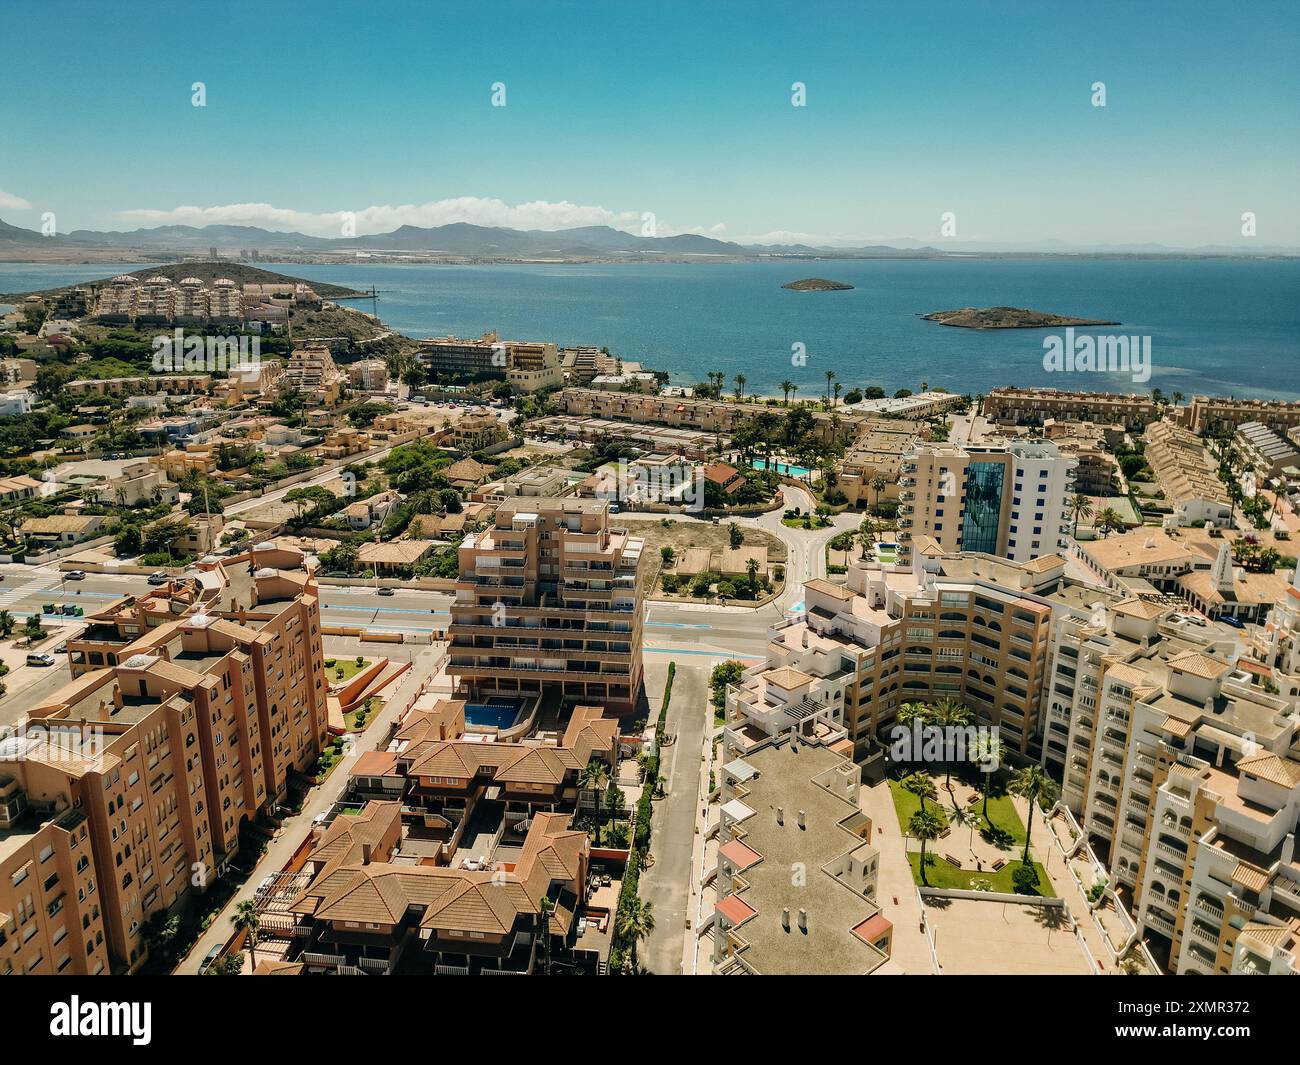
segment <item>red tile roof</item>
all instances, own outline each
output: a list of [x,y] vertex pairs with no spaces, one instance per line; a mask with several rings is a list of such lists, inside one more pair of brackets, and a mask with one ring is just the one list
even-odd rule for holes
[[853,933],[866,942],[873,943],[892,930],[892,923],[879,913],[852,928]]
[[729,862],[735,869],[743,871],[762,859],[762,855],[739,840],[733,840],[719,847],[719,854]]
[[733,926],[737,926],[755,915],[757,911],[737,896],[730,894],[715,903],[715,910],[719,913]]

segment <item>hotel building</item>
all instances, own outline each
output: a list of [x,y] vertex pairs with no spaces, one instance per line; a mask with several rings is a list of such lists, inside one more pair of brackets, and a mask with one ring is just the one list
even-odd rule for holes
[[497,332],[487,332],[479,339],[467,339],[450,336],[419,341],[417,354],[431,378],[448,377],[505,377],[506,363]]
[[514,391],[526,393],[560,387],[564,380],[562,361],[554,343],[533,343],[511,342],[506,345],[506,379]]
[[1062,391],[1057,389],[1004,387],[991,390],[983,401],[982,412],[988,420],[1005,424],[1041,424],[1048,419],[1118,423],[1130,430],[1139,429],[1160,418],[1161,409],[1149,395]]
[[1018,441],[986,446],[943,444],[924,444],[906,453],[901,467],[898,533],[900,561],[909,561],[916,536],[933,537],[944,552],[975,551],[1025,562],[1070,546],[1071,519],[1067,503],[1073,492],[1076,460],[1047,441]]
[[448,672],[458,678],[463,689],[478,697],[554,693],[566,700],[603,705],[619,713],[630,712],[640,696],[642,684],[643,541],[609,524],[608,504],[601,500],[530,498],[507,499],[498,506],[493,526],[467,536],[459,548],[460,574],[451,611]]

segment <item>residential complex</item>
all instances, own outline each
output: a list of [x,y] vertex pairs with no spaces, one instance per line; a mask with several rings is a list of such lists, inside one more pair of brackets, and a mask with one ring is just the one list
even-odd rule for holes
[[606,501],[581,499],[511,498],[499,504],[492,527],[466,537],[459,549],[459,577],[448,630],[451,657],[448,669],[475,698],[549,694],[630,713],[641,694],[641,606],[643,595],[643,541],[611,525]]
[[944,551],[965,550],[998,555],[1017,561],[1028,561],[1068,546],[1071,529],[1068,501],[1073,493],[1076,460],[1048,441],[1016,441],[1003,445],[923,444],[905,454],[901,468],[899,522],[899,553],[904,560],[910,559],[915,541],[920,536],[932,537]]
[[0,945],[0,964],[25,973],[132,971],[148,957],[144,926],[154,914],[174,911],[219,876],[239,848],[241,829],[287,794],[291,776],[313,765],[327,733],[320,626],[314,583],[290,552],[257,551],[208,566],[194,579],[158,589],[141,599],[129,596],[105,610],[67,650],[74,674],[71,684],[29,707],[25,724],[0,746],[0,929],[14,950]]
[[1074,392],[1044,388],[1001,387],[993,389],[983,399],[983,414],[992,421],[1014,424],[1043,424],[1047,419],[1119,423],[1129,430],[1141,429],[1160,417],[1160,408],[1149,395],[1124,395],[1096,392]]
[[1195,396],[1187,406],[1186,426],[1195,433],[1232,431],[1244,422],[1256,422],[1281,433],[1300,425],[1300,401],[1254,400],[1219,397]]
[[1197,435],[1168,421],[1160,421],[1148,426],[1146,433],[1146,458],[1154,471],[1167,501],[1173,504],[1178,525],[1188,525],[1198,521],[1224,527],[1229,524],[1232,508],[1232,501],[1225,486],[1219,478],[1217,465]]

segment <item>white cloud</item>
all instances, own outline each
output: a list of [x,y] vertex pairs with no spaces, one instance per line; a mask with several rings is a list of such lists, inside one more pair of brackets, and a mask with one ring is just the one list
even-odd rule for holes
[[[639,232],[643,213],[638,210],[615,211],[599,206],[537,200],[512,206],[496,198],[459,197],[420,204],[371,206],[355,211],[355,236],[388,232],[404,225],[426,228],[459,222],[519,229],[553,230],[598,225]],[[119,213],[124,222],[141,227],[169,224],[204,225],[247,225],[282,231],[295,231],[322,237],[339,237],[350,215],[348,211],[305,212],[264,203],[241,203],[204,207],[183,205],[168,209],[131,209]],[[655,230],[660,236],[682,233],[716,233],[725,228],[721,222],[710,227],[670,227],[660,219]]]
[[26,200],[20,197],[0,189],[0,209],[7,209],[26,210],[31,208],[31,204]]

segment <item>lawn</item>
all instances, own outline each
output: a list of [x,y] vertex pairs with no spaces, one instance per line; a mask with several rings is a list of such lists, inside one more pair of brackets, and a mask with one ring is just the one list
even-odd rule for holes
[[[991,891],[1010,894],[1016,894],[1012,879],[1013,871],[1021,865],[1018,857],[1011,860],[999,871],[959,869],[931,851],[927,855],[927,877],[930,887],[948,889],[971,890],[971,879],[980,878],[989,882]],[[1049,877],[1041,864],[1034,862],[1034,867],[1040,879],[1036,894],[1041,897],[1055,897]],[[908,858],[916,884],[921,885],[919,853],[908,852]]]
[[[919,799],[911,793],[903,789],[899,781],[891,778],[888,782],[901,829],[906,835],[911,818],[920,808]],[[947,817],[940,803],[927,800],[926,807],[928,811],[937,813],[945,826],[947,825]]]
[[[370,664],[370,659],[363,658],[359,666],[356,657],[351,658],[327,658],[324,663],[328,680],[332,683],[342,683],[349,680]],[[341,669],[342,677],[338,676]]]

